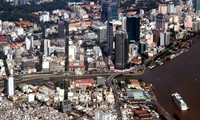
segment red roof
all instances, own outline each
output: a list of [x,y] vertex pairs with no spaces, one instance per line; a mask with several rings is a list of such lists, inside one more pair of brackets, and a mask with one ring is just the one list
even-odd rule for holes
[[89,79],[77,79],[75,80],[75,84],[83,86],[87,86],[92,85],[93,81],[93,79],[91,78],[87,78]]
[[0,43],[7,43],[7,39],[5,37],[1,36],[0,39]]
[[130,80],[131,84],[139,84],[139,81],[137,80]]
[[132,63],[140,64],[142,61],[141,59],[132,59]]

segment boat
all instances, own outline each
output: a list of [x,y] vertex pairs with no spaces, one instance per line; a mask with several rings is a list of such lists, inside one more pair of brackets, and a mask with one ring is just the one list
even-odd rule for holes
[[153,69],[156,65],[153,64],[154,65],[147,66],[151,69]]
[[188,110],[189,109],[186,103],[185,103],[180,95],[181,94],[179,94],[176,92],[172,94],[172,97],[177,106],[182,110]]

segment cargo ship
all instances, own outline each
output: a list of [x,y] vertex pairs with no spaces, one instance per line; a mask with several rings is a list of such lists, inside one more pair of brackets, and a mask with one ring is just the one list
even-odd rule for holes
[[181,96],[179,96],[181,95],[176,92],[172,94],[172,97],[175,102],[180,109],[183,110],[188,110],[189,109],[185,102],[183,100]]

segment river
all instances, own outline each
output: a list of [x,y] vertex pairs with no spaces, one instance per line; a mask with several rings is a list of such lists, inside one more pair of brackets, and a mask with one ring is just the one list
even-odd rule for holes
[[[200,120],[200,39],[198,40],[196,39],[194,44],[189,48],[188,52],[185,52],[172,60],[164,63],[163,65],[155,67],[154,69],[145,71],[143,75],[136,77],[142,79],[146,82],[154,85],[155,89],[155,93],[159,103],[165,108],[167,112],[169,112],[172,116],[175,112],[181,119],[182,120]],[[179,92],[182,97],[190,109],[189,111],[181,111],[172,100],[171,95],[174,92]]]

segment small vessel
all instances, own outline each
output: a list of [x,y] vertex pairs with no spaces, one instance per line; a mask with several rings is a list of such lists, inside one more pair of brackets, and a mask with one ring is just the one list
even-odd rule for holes
[[176,92],[172,94],[172,97],[175,102],[180,109],[183,110],[188,110],[189,109],[185,102],[183,100],[181,96],[179,96],[181,95]]
[[151,65],[149,66],[147,67],[151,69],[152,69],[157,65]]

